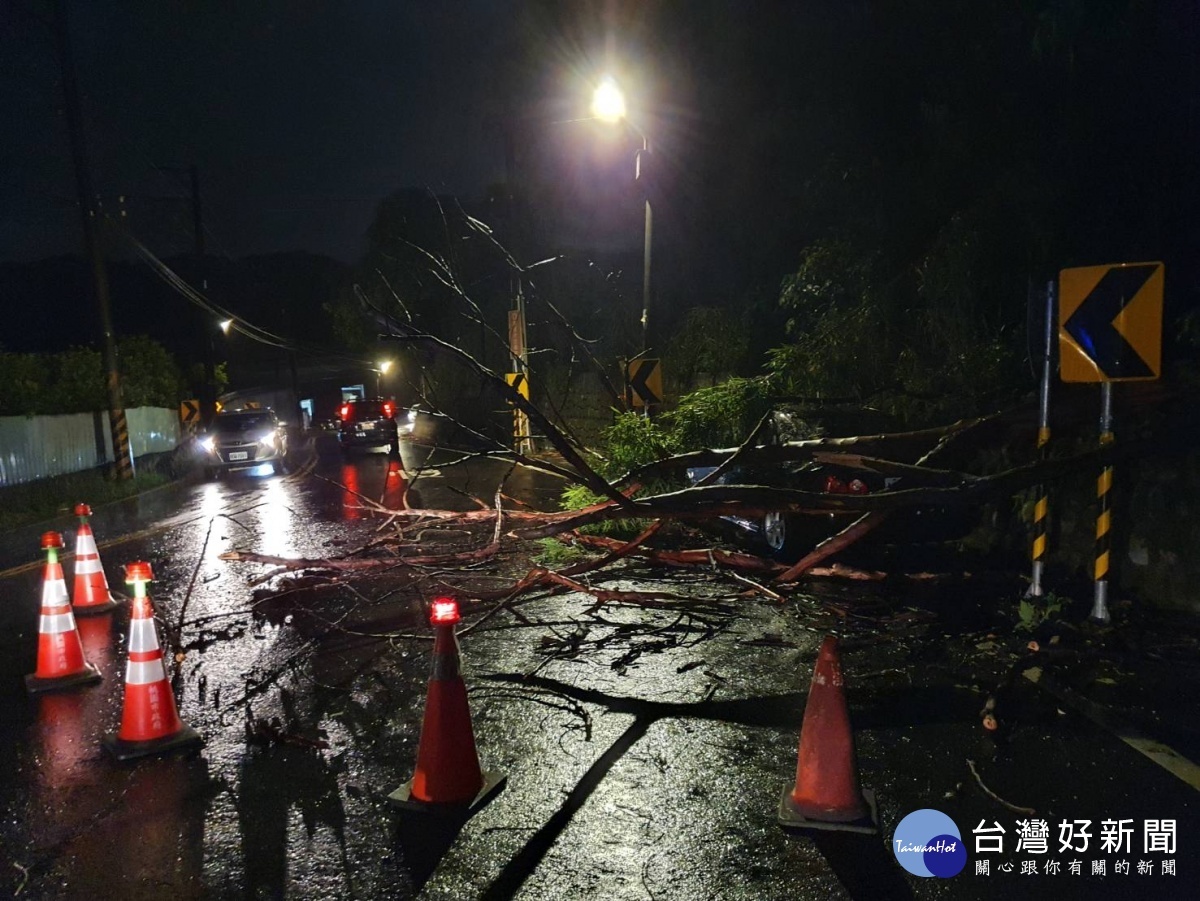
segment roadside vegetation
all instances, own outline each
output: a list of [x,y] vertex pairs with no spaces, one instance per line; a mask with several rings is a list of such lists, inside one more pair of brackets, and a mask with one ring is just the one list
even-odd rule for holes
[[125,482],[113,480],[98,468],[17,485],[0,488],[0,532],[6,532],[21,527],[70,514],[77,503],[86,502],[94,509],[108,503],[120,500],[171,482],[171,476],[144,466],[133,479]]
[[[76,347],[58,353],[46,354],[0,352],[0,415],[9,416],[53,415],[107,410],[106,380],[102,354],[96,349]],[[175,360],[161,344],[145,335],[119,339],[118,349],[122,378],[123,397],[126,407],[155,406],[175,408],[182,396],[185,384]]]
[[[0,352],[0,416],[27,416],[71,414],[107,410],[107,398],[102,354],[95,349],[75,347],[62,352],[45,354]],[[166,484],[174,476],[153,466],[140,466],[134,480],[122,482],[111,479],[102,467],[0,488],[0,533],[70,513],[76,503],[85,501],[94,508]],[[143,335],[120,339],[118,351],[122,374],[122,390],[126,407],[156,406],[175,409],[187,384],[174,359],[160,343]]]

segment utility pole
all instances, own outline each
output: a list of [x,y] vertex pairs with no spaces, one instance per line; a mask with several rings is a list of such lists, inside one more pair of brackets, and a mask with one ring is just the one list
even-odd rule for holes
[[[523,182],[517,170],[516,143],[513,132],[515,127],[526,124],[509,115],[501,125],[504,149],[506,184],[512,236],[510,248],[515,259],[523,263],[529,256],[532,240],[530,223],[524,201]],[[518,271],[510,281],[513,289],[513,304],[508,313],[508,338],[511,372],[519,379],[523,379],[527,392],[531,392],[526,308],[523,273]],[[529,454],[534,450],[528,414],[514,406],[514,448],[518,453]]]
[[[204,383],[200,399],[200,413],[202,426],[207,429],[215,417],[216,409],[215,349],[214,344],[213,325],[208,314],[201,310],[202,324],[202,348],[204,355]],[[208,290],[205,261],[205,248],[199,187],[198,166],[193,163],[188,168],[190,178],[193,219],[194,237],[202,291],[206,294]]]
[[55,34],[62,73],[66,116],[84,235],[85,248],[91,264],[95,294],[103,333],[103,349],[106,371],[108,411],[114,458],[114,469],[117,480],[123,481],[131,479],[134,473],[119,373],[116,342],[113,328],[107,272],[97,233],[98,215],[87,162],[85,137],[83,132],[80,100],[70,41],[66,0],[57,0],[55,7]]
[[[217,396],[215,372],[215,352],[214,324],[210,313],[199,308],[196,313],[203,372],[199,395],[201,427],[207,431],[215,417]],[[196,259],[196,274],[199,279],[202,293],[207,294],[208,287],[201,199],[200,195],[198,166],[193,163],[187,166],[161,165],[153,167],[158,171],[170,173],[177,178],[186,174],[190,191],[194,244]]]

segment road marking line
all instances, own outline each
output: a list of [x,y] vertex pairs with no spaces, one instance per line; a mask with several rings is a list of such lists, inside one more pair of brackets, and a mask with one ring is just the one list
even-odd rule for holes
[[1200,766],[1173,749],[1169,746],[1148,737],[1095,702],[1060,684],[1044,673],[1041,667],[1034,666],[1024,671],[1023,676],[1098,725],[1110,732],[1143,755],[1196,790],[1200,790]]

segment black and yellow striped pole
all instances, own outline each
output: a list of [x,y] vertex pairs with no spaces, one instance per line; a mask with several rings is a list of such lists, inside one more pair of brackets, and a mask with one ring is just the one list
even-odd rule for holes
[[[1110,569],[1111,539],[1111,493],[1113,481],[1113,466],[1107,463],[1102,469],[1097,481],[1097,497],[1098,505],[1096,531],[1094,575],[1095,584],[1094,603],[1090,618],[1093,622],[1107,624],[1111,621],[1108,606],[1108,581]],[[1102,409],[1100,425],[1100,447],[1104,448],[1113,442],[1112,383],[1108,381],[1101,383],[1102,399]]]
[[[1052,366],[1052,355],[1055,315],[1055,283],[1052,279],[1047,283],[1042,375],[1039,400],[1039,425],[1037,437],[1037,448],[1039,460],[1046,460],[1051,433],[1049,423],[1050,386],[1053,375]],[[1025,597],[1041,597],[1044,593],[1042,582],[1045,555],[1048,541],[1048,518],[1049,502],[1047,485],[1039,484],[1035,489],[1036,500],[1034,505],[1033,524],[1031,582]]]

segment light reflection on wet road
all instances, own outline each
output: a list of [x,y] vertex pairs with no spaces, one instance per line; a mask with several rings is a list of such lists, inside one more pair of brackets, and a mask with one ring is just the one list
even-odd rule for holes
[[[0,896],[23,889],[26,897],[161,897],[164,883],[173,897],[255,894],[321,897],[357,890],[348,855],[392,856],[383,819],[371,808],[371,828],[348,837],[345,803],[371,804],[346,797],[344,757],[356,739],[346,724],[272,681],[280,671],[310,659],[313,642],[291,626],[292,616],[254,613],[247,578],[261,575],[262,567],[238,567],[218,558],[235,548],[273,555],[318,557],[344,552],[369,540],[379,519],[364,511],[365,499],[397,504],[409,484],[399,460],[384,453],[361,453],[342,460],[334,446],[322,439],[316,472],[329,482],[301,473],[289,475],[231,474],[217,481],[171,487],[98,511],[92,520],[111,587],[120,593],[122,565],[135,559],[150,560],[157,580],[150,586],[165,646],[189,591],[177,683],[182,718],[208,739],[201,757],[152,759],[121,767],[104,755],[97,741],[119,724],[128,611],[124,606],[113,615],[78,619],[87,658],[101,669],[105,680],[93,689],[28,698],[20,678],[35,667],[41,569],[27,565],[39,559],[37,535],[47,527],[60,528],[72,549],[75,520],[71,517],[0,538],[0,619],[0,773],[0,847],[4,849]],[[487,463],[446,476],[428,466],[418,488],[439,503],[463,509],[471,501],[446,489],[448,480],[467,490],[485,485],[489,501],[504,465]],[[300,746],[255,747],[245,740],[247,719],[305,724],[311,736],[325,735],[331,750]],[[405,462],[415,470],[428,462],[429,449],[405,447]],[[427,661],[412,657],[411,681],[419,687]],[[69,587],[73,570],[69,552],[63,561]],[[325,677],[340,678],[340,665],[335,661]],[[405,877],[390,878],[392,898]],[[352,694],[343,700],[357,708],[362,702]],[[390,765],[388,780],[402,780]]]
[[[250,583],[269,568],[220,560],[231,549],[310,557],[348,553],[373,537],[379,520],[364,509],[374,500],[395,506],[407,486],[414,506],[466,509],[491,501],[506,464],[491,461],[462,468],[413,446],[404,448],[402,474],[385,453],[343,458],[326,444],[313,475],[241,476],[154,492],[125,505],[98,510],[92,520],[110,583],[118,589],[121,564],[140,558],[152,562],[161,638],[179,621],[189,586],[177,690],[181,717],[207,738],[201,754],[117,765],[100,749],[99,737],[119,724],[127,610],[79,622],[86,654],[105,674],[102,684],[71,693],[28,698],[20,678],[34,668],[40,571],[19,566],[37,558],[37,528],[0,542],[0,724],[0,895],[50,899],[333,898],[502,898],[705,899],[951,898],[1047,897],[1003,880],[903,880],[882,839],[844,848],[785,838],[773,814],[794,772],[797,731],[821,623],[802,597],[785,606],[694,570],[655,576],[633,563],[611,587],[655,590],[687,598],[682,609],[595,608],[591,595],[544,596],[521,607],[523,622],[500,615],[462,642],[476,737],[483,765],[508,772],[509,786],[457,835],[433,820],[405,821],[386,810],[380,799],[411,776],[429,672],[429,644],[327,634],[329,621],[358,612],[378,630],[423,630],[420,592],[359,610],[389,590],[383,578],[325,582],[303,594],[267,599]],[[848,671],[879,675],[853,683],[860,761],[888,822],[923,805],[945,807],[961,826],[1004,815],[980,792],[963,791],[962,759],[979,753],[979,697],[967,687],[937,630],[871,637],[846,655]],[[1180,816],[1180,836],[1194,836],[1200,823],[1168,774],[1054,704],[997,758],[987,778],[1071,816]],[[504,491],[546,506],[560,485],[520,475]],[[1088,898],[1150,897],[1138,883],[1078,883]],[[851,604],[864,588],[840,585],[839,603]],[[56,524],[73,546],[72,519]],[[590,644],[587,653],[554,653],[573,645]]]

